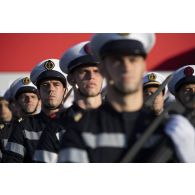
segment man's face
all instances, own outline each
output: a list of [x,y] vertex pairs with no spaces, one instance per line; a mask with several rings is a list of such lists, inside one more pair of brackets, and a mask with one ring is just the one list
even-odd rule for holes
[[9,122],[10,121],[12,117],[12,113],[10,109],[9,108],[9,102],[5,100],[0,100],[0,120],[4,122]]
[[179,99],[183,104],[184,105],[188,108],[190,109],[193,108],[194,110],[195,106],[195,84],[185,84],[181,86],[176,95],[177,99]]
[[[158,114],[159,112],[159,115],[162,110],[163,110],[164,104],[164,96],[162,91],[158,96],[157,95],[153,102],[153,104],[151,108],[154,112]],[[145,101],[147,97],[151,95],[157,91],[158,87],[153,87],[149,86],[145,88],[144,89],[144,99]]]
[[21,109],[21,110],[26,112],[27,113],[32,113],[36,111],[39,101],[38,96],[36,94],[29,92],[25,93],[21,93],[17,99],[17,103]]
[[128,94],[134,93],[140,89],[142,85],[142,79],[145,69],[145,60],[143,57],[139,56],[114,56],[112,57],[107,57],[103,60],[104,66],[105,67],[102,67],[103,72],[108,81],[108,83],[113,83],[113,84],[121,93]]
[[83,66],[76,69],[73,72],[71,76],[74,81],[75,85],[76,83],[78,87],[80,92],[84,95],[90,97],[94,97],[98,95],[101,91],[102,87],[103,79],[102,75],[101,75],[98,67],[94,66],[89,66],[85,65],[87,66]]
[[56,80],[46,80],[41,82],[39,91],[40,93],[40,97],[43,105],[44,105],[51,108],[55,108],[59,106],[59,105],[63,103],[63,101],[65,94],[65,89],[63,85],[60,81]]

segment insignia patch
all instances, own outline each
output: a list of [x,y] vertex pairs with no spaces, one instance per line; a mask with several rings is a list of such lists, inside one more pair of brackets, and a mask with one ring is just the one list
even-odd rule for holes
[[151,81],[151,82],[156,80],[156,78],[157,76],[153,73],[149,74],[148,77],[149,81]]
[[23,78],[22,82],[24,85],[28,85],[31,81],[30,82],[30,78],[26,77],[24,78]]
[[44,63],[44,67],[48,70],[52,70],[55,66],[54,62],[53,62],[50,60],[49,60]]
[[84,46],[84,50],[87,54],[91,54],[92,52],[91,51],[90,44],[88,43]]
[[20,122],[24,119],[22,118],[20,118],[19,117],[18,122]]
[[184,69],[184,73],[186,76],[187,77],[192,76],[194,72],[194,69],[191,67],[189,66]]
[[127,36],[131,34],[132,33],[117,33],[122,36]]
[[74,115],[74,120],[75,122],[79,122],[82,117],[82,113],[78,113]]
[[3,129],[4,128],[4,124],[0,124],[0,129]]

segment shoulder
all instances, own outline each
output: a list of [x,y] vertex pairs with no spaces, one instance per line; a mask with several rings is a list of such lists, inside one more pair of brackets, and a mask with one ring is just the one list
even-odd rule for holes
[[171,115],[165,126],[165,131],[169,136],[174,137],[172,136],[177,137],[181,139],[186,139],[186,141],[189,137],[189,139],[193,138],[194,140],[195,134],[195,130],[191,123],[190,123],[188,119],[181,115],[175,114],[173,115]]

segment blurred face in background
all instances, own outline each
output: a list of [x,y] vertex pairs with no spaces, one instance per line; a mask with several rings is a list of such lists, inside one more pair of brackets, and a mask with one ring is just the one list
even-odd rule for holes
[[12,113],[9,107],[9,102],[4,99],[0,99],[0,121],[4,122],[8,122],[11,121],[12,117]]
[[[157,95],[153,102],[153,104],[151,108],[150,108],[156,115],[160,114],[163,110],[164,104],[164,95],[162,91],[159,95]],[[156,85],[156,87],[154,86],[146,86],[148,87],[144,87],[143,96],[144,94],[144,101],[150,96],[154,93],[155,93],[158,88]]]
[[107,56],[103,61],[104,66],[102,68],[106,78],[107,78],[108,83],[112,85],[119,91],[124,94],[131,94],[136,92],[139,90],[143,90],[141,89],[142,85],[142,79],[145,69],[145,59],[141,56],[137,56],[131,55],[133,56]]

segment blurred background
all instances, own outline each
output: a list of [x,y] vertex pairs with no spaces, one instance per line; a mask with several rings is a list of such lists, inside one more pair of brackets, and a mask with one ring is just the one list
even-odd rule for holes
[[[70,47],[75,44],[81,41],[86,41],[90,39],[93,34],[87,33],[1,33],[0,36],[0,93],[4,93],[4,92],[9,86],[17,77],[22,76],[28,74],[37,63],[47,58],[60,58],[63,53]],[[195,33],[156,33],[156,44],[151,52],[148,57],[147,62],[147,67],[148,71],[153,70],[160,72],[166,75],[184,65],[189,64],[195,64]]]

